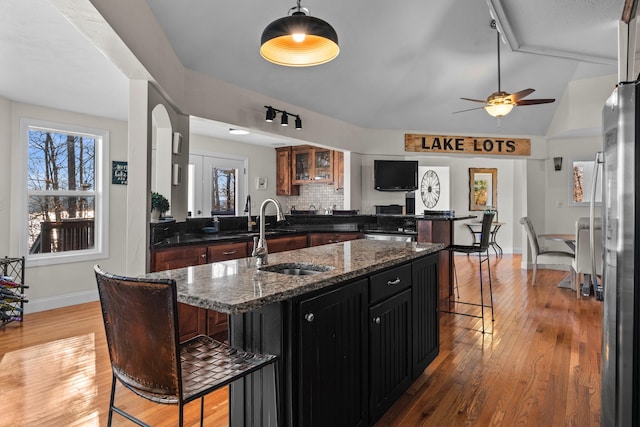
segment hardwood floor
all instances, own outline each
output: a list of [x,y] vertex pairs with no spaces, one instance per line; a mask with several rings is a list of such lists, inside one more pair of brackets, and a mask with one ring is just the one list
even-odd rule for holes
[[[493,289],[496,321],[492,324],[489,314],[485,321],[488,333],[482,334],[480,319],[441,313],[441,348],[439,356],[375,426],[600,426],[601,304],[592,297],[577,300],[573,291],[555,287],[567,272],[539,270],[537,285],[532,288],[528,283],[532,273],[520,269],[520,256],[506,255],[497,261],[492,257]],[[111,378],[110,366],[98,302],[26,315],[24,324],[12,323],[0,329],[0,400],[3,404],[0,426],[79,426],[106,425]],[[152,425],[167,426],[175,425],[176,409],[149,403],[118,386],[116,400]],[[480,298],[477,283],[477,259],[459,255],[456,260],[460,284],[461,300]],[[228,425],[226,389],[208,396],[205,402],[205,426],[224,426]],[[199,405],[195,402],[187,407],[185,425],[197,425]],[[132,425],[120,416],[114,415],[114,426]]]

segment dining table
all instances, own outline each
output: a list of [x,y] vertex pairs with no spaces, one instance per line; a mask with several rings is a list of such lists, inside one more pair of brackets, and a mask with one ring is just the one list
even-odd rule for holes
[[[552,241],[557,241],[565,243],[571,250],[571,251],[575,253],[576,236],[575,233],[569,233],[565,234],[561,233],[554,233],[550,234],[542,234],[537,237]],[[566,288],[574,290],[573,284],[571,278],[571,272],[559,282],[557,286],[561,288]]]

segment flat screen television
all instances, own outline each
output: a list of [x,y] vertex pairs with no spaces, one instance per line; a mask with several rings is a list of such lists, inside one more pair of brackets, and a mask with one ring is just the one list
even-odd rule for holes
[[417,189],[418,179],[418,161],[386,160],[374,160],[374,189],[381,191],[412,191]]

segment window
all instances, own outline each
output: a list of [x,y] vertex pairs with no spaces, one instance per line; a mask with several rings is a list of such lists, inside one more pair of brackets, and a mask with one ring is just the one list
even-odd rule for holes
[[23,145],[26,149],[26,195],[23,208],[24,232],[22,252],[26,254],[32,265],[38,265],[94,259],[106,257],[106,194],[103,190],[106,168],[103,163],[108,143],[108,131],[91,129],[27,119],[22,120]]

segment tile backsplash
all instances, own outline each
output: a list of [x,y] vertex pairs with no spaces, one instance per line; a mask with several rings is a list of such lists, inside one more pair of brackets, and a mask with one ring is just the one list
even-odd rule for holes
[[290,212],[294,207],[298,210],[309,210],[310,205],[315,206],[318,213],[324,213],[324,210],[328,208],[343,209],[344,203],[344,191],[340,190],[336,191],[334,185],[322,184],[306,184],[300,186],[300,196],[278,196],[285,211]]

